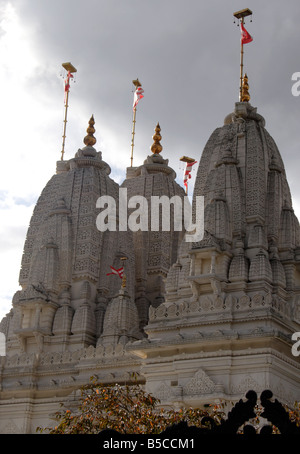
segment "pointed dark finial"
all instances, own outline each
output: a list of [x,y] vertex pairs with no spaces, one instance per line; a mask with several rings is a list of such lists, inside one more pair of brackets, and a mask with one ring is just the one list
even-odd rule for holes
[[88,134],[85,137],[83,141],[86,146],[91,146],[95,145],[96,141],[96,139],[93,135],[95,132],[94,124],[95,124],[94,118],[93,115],[92,115],[89,121],[89,125],[86,131],[87,131]]
[[161,141],[162,137],[160,134],[161,129],[159,123],[157,123],[157,125],[155,129],[155,133],[153,136],[154,143],[152,144],[151,149],[151,150],[153,154],[159,154],[162,150],[163,148],[161,144],[160,143],[160,139]]

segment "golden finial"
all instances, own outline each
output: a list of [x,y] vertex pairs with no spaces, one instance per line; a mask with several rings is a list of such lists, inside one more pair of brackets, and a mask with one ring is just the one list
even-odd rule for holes
[[250,99],[250,95],[248,89],[249,91],[248,78],[246,73],[243,78],[242,85],[242,91],[241,102],[248,102]]
[[96,139],[93,135],[95,132],[94,124],[95,124],[94,118],[93,115],[92,115],[89,121],[89,125],[86,131],[87,131],[88,134],[85,137],[83,141],[86,146],[91,146],[95,145],[96,141]]
[[155,129],[155,133],[153,136],[154,143],[152,144],[151,149],[151,150],[153,154],[159,154],[162,150],[163,148],[161,144],[160,143],[160,139],[161,141],[162,137],[160,134],[161,129],[159,123],[157,123],[157,125]]

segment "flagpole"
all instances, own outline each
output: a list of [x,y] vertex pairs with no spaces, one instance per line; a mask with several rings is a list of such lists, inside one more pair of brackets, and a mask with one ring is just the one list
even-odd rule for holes
[[[239,100],[241,103],[242,99],[242,92],[243,72],[243,59],[244,53],[243,42],[241,38],[240,57],[240,79],[239,96]],[[244,26],[244,18],[250,15],[252,15],[252,11],[248,8],[241,10],[234,13],[233,15],[239,20],[242,27]]]
[[[66,130],[67,120],[68,105],[69,93],[69,89],[67,90],[65,90],[66,95],[65,98],[65,114],[63,122],[64,123],[63,134],[62,139],[63,137],[61,156],[61,160],[63,160],[65,149]],[[69,61],[68,63],[64,63],[62,64],[63,68],[71,74],[78,71],[77,70]]]
[[132,134],[131,151],[131,168],[133,165],[133,157],[134,141],[135,130],[136,118],[136,106],[133,110],[133,119]]
[[[131,159],[130,157],[131,163],[131,168],[133,165],[133,158],[134,140],[135,133],[136,117],[136,106],[134,106],[133,111],[133,121],[132,132],[131,151]],[[137,79],[132,81],[135,87],[135,89],[136,91],[138,87],[141,87],[141,83],[140,82],[137,77]]]
[[[243,43],[241,39],[240,61],[240,82],[239,99],[240,103],[242,100],[242,89],[243,71],[243,54],[244,56]],[[244,24],[244,18],[242,18],[242,24]]]
[[69,91],[67,91],[65,105],[65,116],[63,122],[64,122],[63,137],[62,135],[63,140],[62,144],[61,159],[62,161],[63,159],[65,147],[66,131],[67,118],[68,104]]
[[[192,164],[192,165],[197,162],[194,160],[196,159],[192,158],[186,156],[182,156],[179,160],[186,163],[185,172],[186,174],[187,166],[188,164]],[[185,192],[187,196],[188,194],[188,186],[187,181],[188,181],[187,179],[185,186]]]

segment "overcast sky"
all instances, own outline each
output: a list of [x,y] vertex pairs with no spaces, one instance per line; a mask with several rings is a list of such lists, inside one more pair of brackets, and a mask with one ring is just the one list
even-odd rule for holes
[[82,145],[89,117],[94,114],[97,143],[95,147],[103,152],[103,158],[112,168],[112,178],[121,183],[125,176],[125,168],[130,165],[133,89],[132,80],[139,77],[146,95],[138,104],[133,165],[140,165],[149,153],[155,126],[159,120],[161,127],[163,154],[177,173],[177,180],[181,185],[183,171],[179,158],[185,154],[199,160],[204,146],[213,130],[223,124],[224,117],[234,109],[234,103],[238,100],[239,78],[240,30],[233,22],[233,12],[248,7],[253,11],[253,22],[246,18],[246,28],[253,37],[253,42],[245,45],[244,65],[249,78],[251,103],[266,120],[266,127],[276,141],[284,161],[296,214],[300,219],[299,154],[300,134],[300,98],[292,95],[292,74],[300,71],[300,0],[254,0],[206,0],[0,0],[0,80],[1,104],[0,253],[0,319],[10,310],[12,295],[19,289],[18,278],[25,236],[33,209],[40,192],[54,173],[61,153],[64,107],[63,79],[61,75],[61,63],[70,61],[77,69],[76,82],[71,84],[69,106],[65,159],[70,159]]

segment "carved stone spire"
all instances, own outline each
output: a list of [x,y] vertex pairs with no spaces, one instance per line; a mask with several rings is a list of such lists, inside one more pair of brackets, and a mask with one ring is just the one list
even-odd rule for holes
[[160,134],[161,129],[159,123],[157,123],[157,125],[155,129],[155,133],[153,136],[154,143],[152,144],[151,149],[151,150],[153,154],[160,154],[163,148],[161,144],[160,143],[160,139],[161,141],[162,137]]
[[89,125],[86,131],[87,131],[88,134],[85,137],[83,141],[86,146],[91,146],[95,145],[96,141],[96,139],[93,135],[95,132],[94,124],[95,124],[94,118],[93,115],[92,115],[89,121]]

